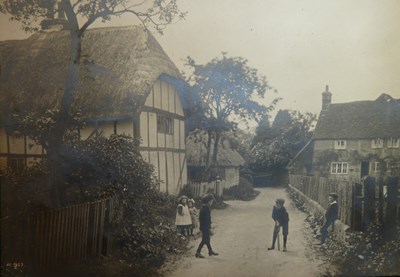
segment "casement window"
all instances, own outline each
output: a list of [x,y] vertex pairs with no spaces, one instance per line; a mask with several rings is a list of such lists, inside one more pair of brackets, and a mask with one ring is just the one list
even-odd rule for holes
[[371,171],[374,172],[381,172],[381,163],[379,162],[372,162],[370,163],[371,165]]
[[332,162],[331,165],[331,173],[334,174],[347,174],[348,172],[348,163],[346,162]]
[[25,158],[9,158],[9,166],[13,172],[20,172],[24,170],[25,166]]
[[162,115],[157,115],[157,129],[158,133],[173,134],[174,129],[173,128],[173,122],[174,122],[172,118]]
[[399,148],[400,144],[400,139],[396,138],[391,138],[389,139],[388,139],[387,143],[387,147],[390,148]]
[[371,140],[371,148],[382,148],[383,146],[383,140],[379,138]]
[[346,149],[346,140],[335,140],[334,145],[334,149]]

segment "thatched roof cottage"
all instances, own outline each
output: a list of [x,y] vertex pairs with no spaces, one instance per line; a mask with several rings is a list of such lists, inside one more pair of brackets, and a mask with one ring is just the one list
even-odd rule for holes
[[[205,132],[201,132],[194,135],[188,135],[186,142],[187,154],[188,182],[207,182],[209,177],[217,177],[215,176],[209,176],[210,172],[206,172],[207,168],[207,143],[208,139]],[[212,172],[210,173],[220,177],[221,181],[221,189],[231,187],[239,184],[240,167],[244,165],[245,161],[241,155],[236,150],[232,149],[228,140],[224,139],[220,143],[218,151],[216,169],[215,167],[216,172]],[[214,140],[212,138],[210,149],[213,149]],[[212,156],[212,152],[211,150],[210,161]]]
[[[183,95],[186,85],[178,70],[151,33],[140,26],[90,29],[86,31],[82,44],[82,58],[79,88],[73,107],[81,109],[90,126],[80,131],[81,137],[86,138],[94,132],[100,131],[104,134],[122,133],[136,137],[141,137],[142,141],[140,149],[144,159],[154,165],[157,176],[163,181],[160,190],[176,194],[186,181],[186,170]],[[69,31],[41,31],[24,40],[0,42],[0,168],[7,166],[16,168],[28,165],[31,160],[43,156],[43,149],[37,145],[33,146],[29,138],[18,138],[6,132],[5,124],[10,124],[8,116],[12,113],[25,113],[31,111],[44,112],[48,109],[54,109],[59,106],[65,83],[69,60]]]

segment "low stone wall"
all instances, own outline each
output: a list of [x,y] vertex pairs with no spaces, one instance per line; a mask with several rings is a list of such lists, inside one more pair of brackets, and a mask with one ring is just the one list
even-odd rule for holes
[[[325,215],[326,209],[324,208],[314,200],[310,199],[300,191],[294,187],[289,184],[288,189],[295,193],[305,204],[309,213],[316,217],[320,217]],[[337,238],[341,240],[341,241],[345,241],[346,239],[346,234],[350,231],[350,227],[339,220],[336,220],[335,223],[334,232]]]

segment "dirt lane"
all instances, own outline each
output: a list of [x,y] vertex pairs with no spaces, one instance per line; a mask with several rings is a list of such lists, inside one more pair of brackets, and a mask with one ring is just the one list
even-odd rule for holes
[[[214,227],[211,243],[214,250],[221,255],[214,257],[209,257],[205,246],[202,252],[206,259],[199,259],[194,257],[195,251],[201,238],[191,241],[192,248],[189,256],[185,257],[174,265],[174,269],[165,274],[169,277],[192,276],[211,276],[255,276],[320,276],[325,270],[325,266],[320,258],[307,245],[312,236],[304,220],[306,215],[296,209],[287,196],[285,190],[281,188],[260,188],[260,194],[255,200],[247,202],[241,201],[227,201],[229,207],[223,210],[212,210],[212,219]],[[288,253],[275,250],[267,251],[267,247],[271,244],[273,227],[273,222],[271,215],[274,202],[277,197],[283,197],[290,217],[288,241],[287,245]]]

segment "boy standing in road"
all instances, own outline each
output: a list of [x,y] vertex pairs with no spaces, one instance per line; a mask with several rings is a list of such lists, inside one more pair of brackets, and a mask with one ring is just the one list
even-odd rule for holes
[[339,207],[337,202],[338,196],[336,193],[330,193],[329,196],[329,205],[326,211],[325,216],[325,220],[324,224],[321,228],[320,233],[321,231],[321,242],[318,244],[324,244],[328,236],[328,228],[331,224],[332,225],[332,229],[333,231],[335,219],[338,219],[338,211]]
[[279,232],[281,227],[282,227],[283,241],[283,251],[286,252],[287,250],[286,246],[288,233],[288,228],[289,216],[284,205],[285,200],[281,198],[277,198],[279,199],[276,199],[276,203],[273,208],[272,217],[275,222],[275,224],[273,234],[272,246],[267,249],[270,250],[275,249],[275,243]]
[[202,200],[203,204],[200,210],[199,219],[200,226],[200,230],[202,234],[202,239],[198,247],[195,257],[200,258],[204,258],[204,257],[201,253],[201,251],[204,245],[206,245],[208,249],[209,253],[209,256],[215,255],[215,256],[219,254],[213,251],[210,243],[211,227],[211,210],[210,208],[214,199],[213,195],[209,194],[205,196],[204,196]]

